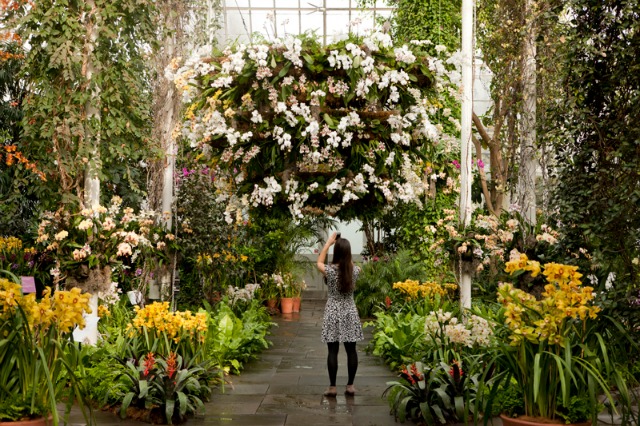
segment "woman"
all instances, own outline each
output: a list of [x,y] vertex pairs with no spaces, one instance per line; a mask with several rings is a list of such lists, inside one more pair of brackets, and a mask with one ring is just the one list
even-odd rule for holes
[[[358,365],[358,359],[356,349],[356,342],[363,339],[362,327],[353,296],[356,281],[360,272],[360,268],[353,265],[350,243],[345,238],[340,238],[339,234],[334,232],[325,244],[317,260],[317,267],[325,277],[328,288],[328,298],[325,309],[321,339],[328,347],[328,355],[327,362],[330,385],[323,395],[332,397],[337,395],[336,384],[336,379],[338,367],[338,355],[340,343],[343,342],[347,355],[348,379],[345,394],[349,396],[355,395],[354,381]],[[330,248],[335,242],[333,262],[325,265],[325,259]]]

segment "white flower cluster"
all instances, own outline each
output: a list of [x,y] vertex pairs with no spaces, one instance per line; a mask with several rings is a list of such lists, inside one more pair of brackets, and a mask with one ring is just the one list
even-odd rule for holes
[[256,283],[252,283],[250,284],[246,284],[244,288],[229,286],[227,290],[227,296],[228,294],[230,304],[233,305],[240,301],[247,302],[251,301],[254,297],[256,291],[260,289],[260,285]]
[[479,346],[488,346],[491,342],[492,331],[488,322],[484,319],[475,315],[471,315],[466,322],[460,322],[457,317],[453,316],[451,312],[445,312],[441,309],[436,312],[432,311],[426,318],[425,323],[425,333],[428,340],[437,345],[455,344],[465,346],[471,348]]
[[100,291],[97,295],[99,300],[103,301],[106,305],[113,305],[117,303],[120,299],[122,291],[119,287],[117,282],[111,282],[109,289],[105,291]]
[[[403,67],[417,61],[416,53],[410,49],[422,45],[418,41],[394,48],[390,34],[374,32],[363,38],[362,44],[349,43],[328,52],[327,63],[336,73],[324,82],[310,81],[303,68],[301,39],[293,37],[226,48],[220,60],[203,61],[203,52],[197,52],[180,69],[172,62],[170,75],[183,95],[183,101],[189,103],[206,90],[208,94],[205,102],[194,103],[185,111],[185,120],[173,135],[182,136],[194,147],[221,146],[217,182],[231,192],[250,175],[244,171],[267,152],[262,141],[272,141],[282,154],[295,159],[295,169],[288,173],[280,173],[260,178],[249,194],[220,194],[220,201],[226,203],[225,217],[228,222],[242,216],[239,212],[250,206],[273,206],[276,198],[284,198],[293,216],[300,217],[315,192],[332,194],[331,203],[323,207],[324,212],[333,213],[373,191],[379,191],[390,206],[402,202],[419,204],[427,186],[414,156],[405,153],[426,140],[436,144],[456,138],[442,133],[442,125],[434,123],[439,110],[426,100]],[[358,143],[357,149],[367,146],[367,140],[377,136],[371,132],[371,119],[348,105],[348,100],[355,97],[373,106],[381,96],[385,100],[376,108],[386,113],[378,121],[386,121],[392,130],[387,139],[368,144],[358,170],[351,170],[349,175],[324,179],[321,187],[316,183],[296,178],[295,172],[337,172],[344,167],[344,152]],[[255,70],[256,76],[250,85],[253,92],[242,94],[242,104],[232,105],[224,94],[235,87],[237,77],[248,69]],[[429,65],[440,85],[446,87],[452,75],[451,64],[439,58],[430,58]],[[345,99],[345,105],[333,122],[321,112],[329,98],[336,100]],[[295,74],[280,75],[284,67],[282,56],[296,68]],[[391,69],[379,59],[384,54],[397,63],[398,69]],[[357,76],[353,83],[338,77],[345,69]],[[456,189],[452,179],[447,186],[449,191]],[[388,168],[381,177],[380,166]]]
[[254,207],[256,207],[261,204],[267,206],[273,205],[275,195],[282,191],[282,186],[277,182],[275,178],[270,176],[263,179],[266,184],[266,187],[261,187],[257,185],[254,186],[254,190],[251,195],[250,200]]

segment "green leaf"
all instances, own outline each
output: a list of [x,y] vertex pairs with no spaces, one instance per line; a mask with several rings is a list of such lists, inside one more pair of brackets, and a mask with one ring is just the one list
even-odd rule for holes
[[323,117],[325,122],[330,126],[334,126],[334,122],[330,116],[326,113],[324,113]]
[[122,404],[120,410],[120,415],[122,419],[125,419],[127,415],[126,412],[127,409],[131,403],[132,400],[135,395],[133,392],[128,392],[123,399]]
[[165,407],[165,413],[166,419],[168,424],[172,424],[172,420],[175,409],[175,400],[171,399],[167,399],[165,402],[166,406]]

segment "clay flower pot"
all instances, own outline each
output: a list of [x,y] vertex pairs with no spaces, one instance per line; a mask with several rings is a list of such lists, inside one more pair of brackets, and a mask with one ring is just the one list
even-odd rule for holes
[[273,298],[275,299],[267,299],[266,302],[266,306],[271,309],[275,309],[277,306],[277,299]]
[[53,421],[51,417],[47,418],[43,417],[39,417],[39,418],[24,420],[8,422],[0,422],[0,426],[49,426],[53,424]]
[[292,308],[294,313],[300,312],[301,302],[301,297],[294,297],[293,300],[293,308]]
[[293,298],[282,298],[281,301],[281,312],[284,314],[289,314],[293,312]]
[[500,415],[502,422],[503,426],[548,426],[556,424],[560,425],[571,426],[591,426],[591,421],[576,423],[574,423],[567,425],[560,420],[554,420],[543,418],[538,418],[526,416],[523,416],[516,418],[509,417],[504,415]]

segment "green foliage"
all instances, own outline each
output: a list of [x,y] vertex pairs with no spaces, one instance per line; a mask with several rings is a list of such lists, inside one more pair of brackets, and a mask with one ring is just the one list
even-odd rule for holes
[[275,211],[272,212],[254,212],[251,216],[249,232],[255,252],[255,261],[256,273],[291,272],[299,276],[306,262],[298,262],[297,255],[302,248],[313,246],[322,241],[324,237],[323,233],[325,229],[329,229],[335,226],[335,220],[324,216],[309,216],[296,221],[287,214],[279,214]]
[[[57,404],[66,399],[66,414],[70,412],[74,400],[78,402],[84,416],[88,420],[90,415],[86,405],[86,389],[80,364],[80,348],[73,340],[71,332],[82,311],[74,318],[64,315],[76,307],[63,301],[70,297],[63,294],[58,306],[52,308],[51,300],[41,302],[41,305],[35,305],[34,299],[20,295],[20,286],[0,278],[0,372],[0,401],[4,402],[0,407],[7,412],[0,411],[0,419],[16,417],[28,417],[41,414],[52,416],[54,426],[58,426],[60,419]],[[40,318],[33,317],[33,308],[39,313],[44,312]],[[49,319],[43,319],[48,313]]]
[[358,280],[354,299],[361,318],[371,318],[377,310],[385,308],[386,297],[393,298],[394,294],[392,288],[394,283],[411,279],[424,280],[426,276],[423,265],[413,260],[412,252],[407,250],[384,258],[373,257],[363,264]]
[[32,398],[31,394],[24,395],[20,394],[13,394],[4,396],[2,401],[0,401],[0,422],[10,422],[22,420],[25,416],[25,413],[29,413],[34,418],[42,416],[48,411],[45,405],[38,406],[39,402],[33,407],[31,402]]
[[619,285],[632,289],[640,285],[640,270],[637,260],[640,256],[640,215],[630,213],[640,209],[640,157],[638,147],[640,136],[640,125],[637,120],[638,93],[640,89],[640,67],[636,54],[640,48],[640,21],[638,17],[639,4],[637,0],[613,1],[572,0],[565,5],[576,12],[571,14],[567,25],[562,54],[563,62],[563,100],[561,107],[551,111],[555,120],[555,131],[550,134],[557,148],[556,165],[553,174],[556,184],[552,201],[567,237],[562,241],[568,249],[574,252],[583,247],[589,249],[605,276],[610,271],[617,272]]
[[11,56],[7,59],[0,59],[0,201],[0,235],[18,235],[25,236],[31,233],[32,222],[50,194],[44,186],[39,176],[28,170],[20,162],[13,162],[12,166],[7,166],[4,149],[10,145],[17,146],[20,150],[28,148],[20,144],[20,134],[22,130],[22,104],[26,93],[24,80],[20,78],[20,72],[24,64],[24,53],[20,44],[16,42],[6,42],[0,41],[0,51]]
[[[22,75],[29,88],[22,104],[24,116],[23,123],[24,132],[21,146],[28,147],[27,155],[41,166],[50,178],[49,185],[53,191],[59,190],[63,203],[74,197],[71,193],[81,187],[85,168],[91,162],[97,162],[100,179],[110,181],[103,191],[107,196],[119,192],[125,200],[139,199],[144,178],[137,170],[139,161],[149,158],[154,150],[150,139],[151,107],[150,77],[146,63],[144,50],[155,41],[154,2],[125,0],[110,1],[100,0],[94,2],[95,7],[89,11],[86,1],[72,2],[49,0],[38,4],[37,8],[24,5],[5,18],[18,28],[22,38],[29,41],[30,48],[26,55]],[[98,144],[99,160],[92,155],[94,142]],[[89,111],[97,111],[99,115],[95,116]]]
[[303,262],[298,262],[296,256],[302,247],[311,246],[321,240],[323,230],[335,222],[327,217],[308,217],[295,222],[289,214],[280,214],[276,211],[268,212],[254,211],[250,217],[230,216],[218,199],[217,177],[209,167],[200,164],[188,155],[179,176],[179,186],[177,207],[181,228],[180,233],[181,259],[179,265],[182,272],[180,297],[183,301],[190,297],[196,307],[203,296],[211,303],[216,303],[229,285],[243,288],[246,283],[254,282],[262,274],[271,274],[276,271],[287,272],[301,275]]
[[268,347],[270,343],[266,338],[272,323],[266,309],[262,306],[260,301],[254,299],[250,305],[238,316],[227,303],[221,302],[214,308],[207,306],[210,316],[208,332],[206,337],[205,346],[206,357],[210,360],[222,371],[239,372],[245,362],[255,358],[257,354]]
[[475,386],[469,386],[466,382],[473,380],[455,364],[451,367],[445,364],[438,365],[433,367],[418,361],[404,368],[401,373],[398,381],[388,382],[388,388],[384,391],[393,415],[402,422],[408,419],[426,424],[444,424],[448,422],[467,422],[472,412],[470,403],[475,399]]
[[85,348],[86,353],[84,357],[86,375],[84,378],[88,392],[88,398],[100,407],[108,407],[116,405],[122,400],[127,392],[128,387],[124,382],[118,379],[125,373],[125,365],[113,361],[117,355],[115,350],[116,346],[104,342],[101,346],[96,348],[90,347]]
[[[395,217],[392,223],[397,223],[396,236],[399,248],[409,250],[413,253],[413,259],[417,262],[421,262],[429,279],[439,281],[449,280],[449,262],[443,259],[444,255],[431,247],[440,239],[446,237],[446,233],[440,225],[441,221],[447,217],[445,210],[455,209],[458,196],[456,192],[437,191],[435,197],[426,201],[423,209],[408,208],[396,210]],[[458,179],[457,173],[451,176],[452,179]]]
[[[387,0],[387,4],[394,7],[390,18],[391,29],[395,37],[406,43],[412,40],[430,40],[435,45],[444,45],[451,51],[459,50],[461,27],[461,1],[459,0],[445,2],[436,0]],[[378,0],[358,0],[358,6],[364,8],[374,5]]]
[[136,406],[150,410],[159,412],[162,418],[167,424],[182,423],[187,417],[203,410],[204,406],[203,399],[210,397],[211,391],[209,372],[201,366],[184,363],[182,357],[173,353],[165,358],[156,358],[150,353],[135,366],[132,361],[128,361],[122,375],[122,380],[130,390],[124,396],[120,409],[121,418],[126,418],[128,406]]
[[524,400],[521,388],[512,380],[503,387],[499,389],[495,397],[495,400],[492,405],[493,409],[492,414],[495,416],[502,414],[512,417],[516,417],[525,414],[524,405]]
[[421,359],[425,352],[426,345],[425,324],[425,315],[416,313],[402,311],[394,312],[385,312],[379,311],[374,313],[376,320],[365,324],[365,326],[374,326],[373,337],[368,347],[374,355],[382,357],[392,370],[397,370],[400,366],[408,364],[416,359]]

